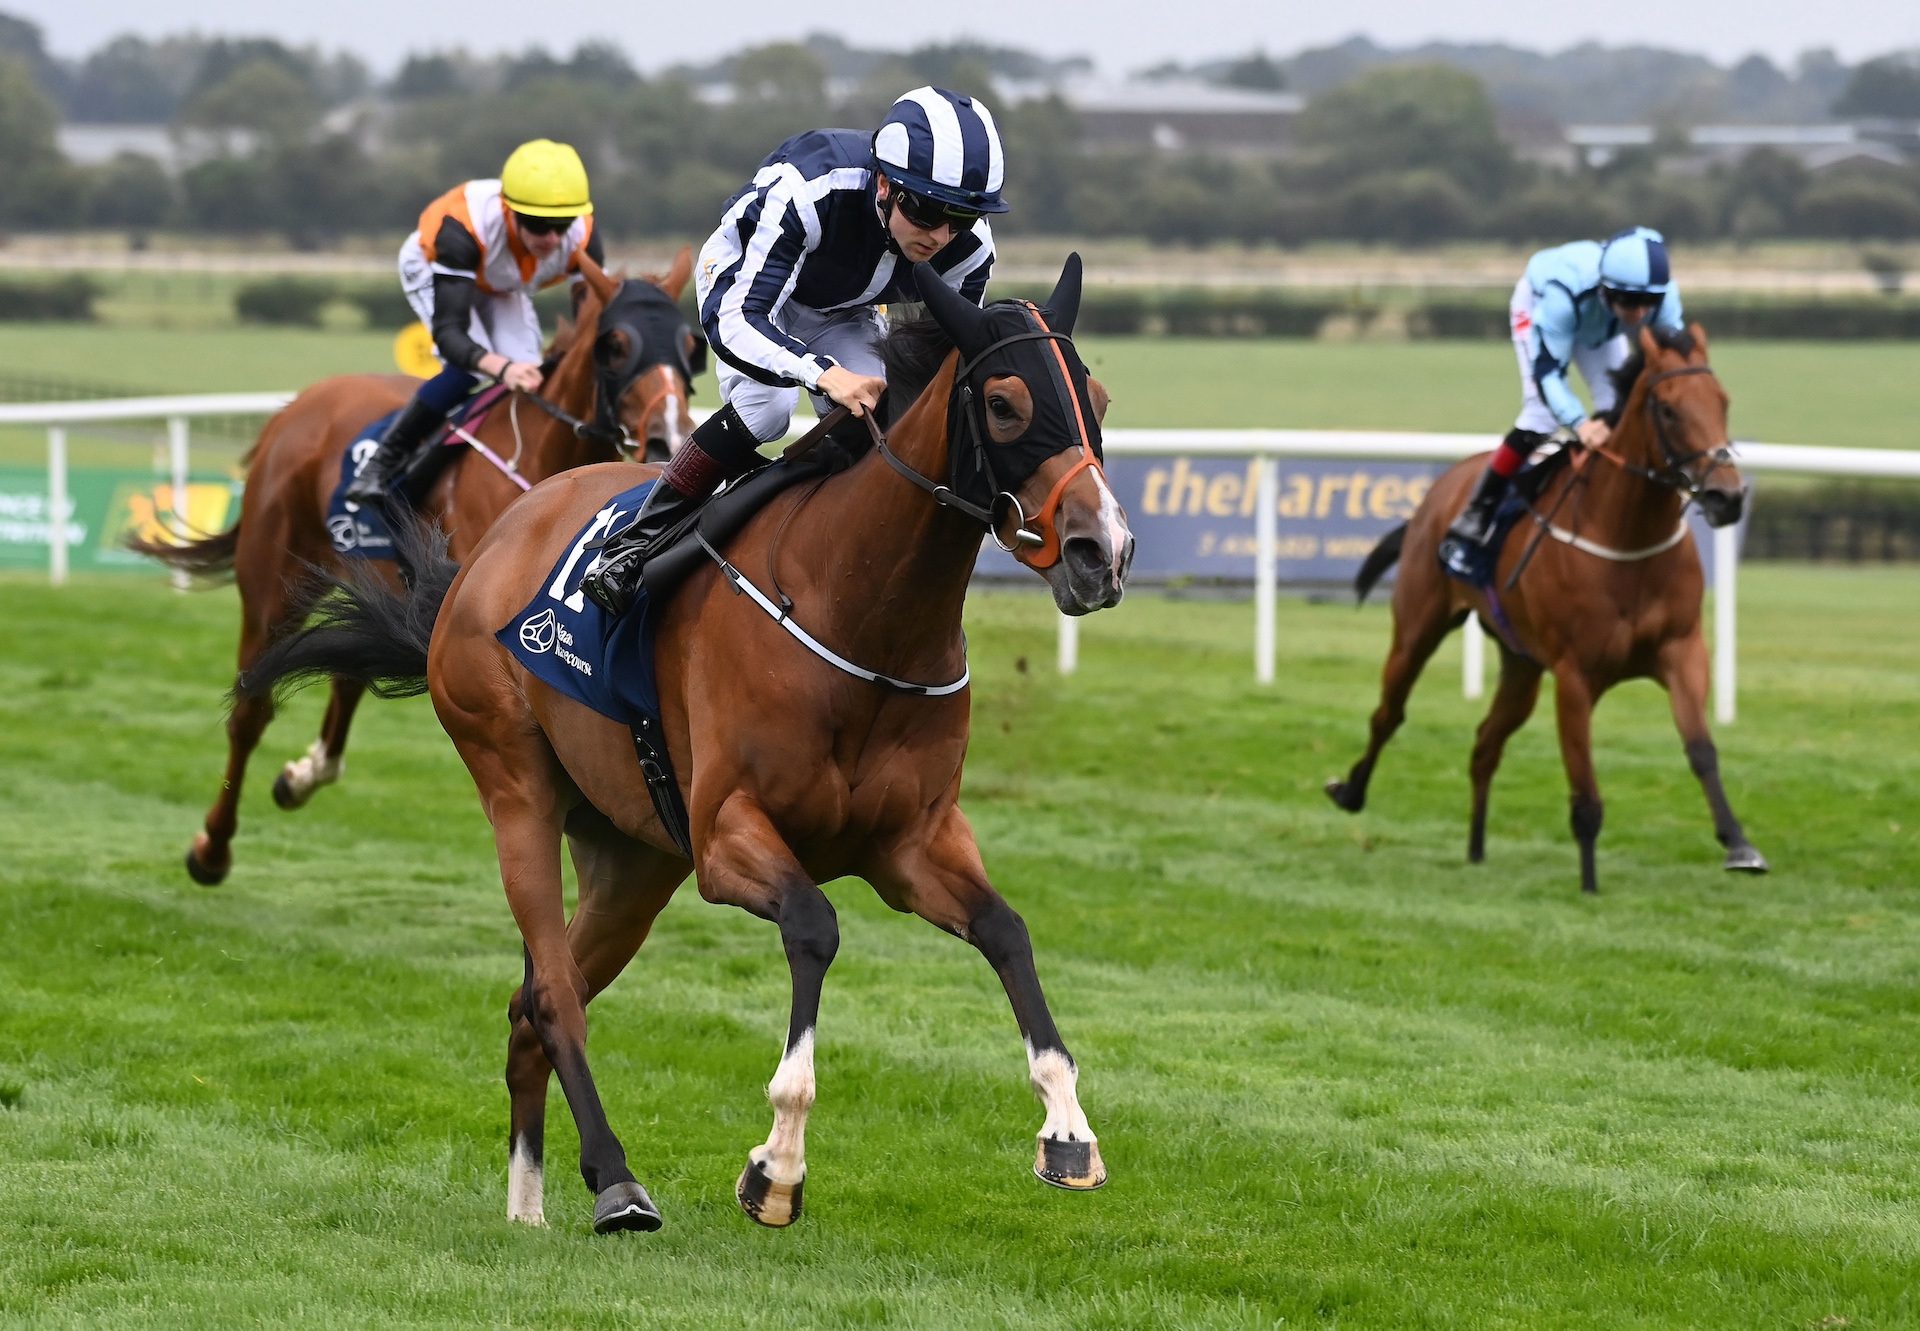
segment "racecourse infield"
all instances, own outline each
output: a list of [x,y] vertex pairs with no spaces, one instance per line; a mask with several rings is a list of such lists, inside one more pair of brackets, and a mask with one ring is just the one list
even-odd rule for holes
[[1741,720],[1717,732],[1730,796],[1775,872],[1729,877],[1657,688],[1628,684],[1598,711],[1595,744],[1606,809],[1599,898],[1581,899],[1548,703],[1513,741],[1496,787],[1487,865],[1465,865],[1466,755],[1480,707],[1460,699],[1456,646],[1439,654],[1358,818],[1335,811],[1318,788],[1358,753],[1388,632],[1381,606],[1283,602],[1278,683],[1252,683],[1249,606],[1144,593],[1085,623],[1079,675],[1053,674],[1051,604],[1035,590],[978,592],[969,604],[975,735],[963,796],[996,883],[1025,917],[1113,1182],[1091,1196],[1048,1191],[1028,1173],[1039,1115],[1006,999],[973,950],[883,906],[862,883],[833,884],[844,940],[824,993],[806,1216],[789,1232],[758,1231],[734,1207],[731,1182],[770,1120],[763,1092],[785,1028],[788,976],[773,929],[682,889],[630,971],[593,1007],[592,1059],[613,1121],[667,1220],[659,1235],[593,1239],[561,1097],[550,1103],[546,1231],[509,1226],[505,1216],[504,1006],[521,964],[473,789],[423,701],[364,706],[341,783],[293,815],[271,805],[272,773],[312,739],[322,700],[309,692],[284,710],[256,758],[227,885],[193,887],[179,861],[219,778],[236,614],[231,590],[175,595],[157,578],[0,576],[0,995],[0,1322],[17,1326],[1184,1327],[1910,1327],[1920,1323],[1920,1002],[1920,643],[1911,570],[1751,566],[1742,574]]

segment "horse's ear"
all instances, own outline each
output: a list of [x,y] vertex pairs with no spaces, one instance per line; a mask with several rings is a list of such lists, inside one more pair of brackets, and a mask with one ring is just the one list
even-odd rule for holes
[[1688,331],[1694,340],[1702,363],[1707,360],[1708,338],[1703,325],[1696,321],[1688,324]]
[[590,291],[597,297],[603,307],[607,304],[618,289],[619,282],[608,274],[583,248],[576,256],[576,265]]
[[1077,318],[1082,289],[1082,261],[1078,252],[1071,252],[1067,258],[1061,275],[1044,307],[1053,317],[1053,331],[1070,335]]
[[670,269],[657,283],[661,290],[677,302],[680,298],[692,273],[694,256],[690,245],[683,245],[676,256]]
[[912,269],[919,294],[929,314],[960,350],[964,359],[969,359],[991,343],[984,311],[950,287],[928,263],[917,263]]
[[551,352],[555,355],[563,354],[572,345],[576,330],[571,320],[563,315],[558,320],[551,344]]
[[1658,362],[1662,355],[1663,349],[1654,331],[1651,319],[1642,323],[1637,332],[1637,341],[1647,366],[1651,368]]

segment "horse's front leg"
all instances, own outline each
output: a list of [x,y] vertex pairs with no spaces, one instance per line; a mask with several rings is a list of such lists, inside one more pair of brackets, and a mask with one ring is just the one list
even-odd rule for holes
[[1069,1190],[1092,1190],[1105,1184],[1108,1175],[1096,1139],[1077,1097],[1077,1065],[1056,1028],[1036,971],[1029,935],[1023,919],[988,882],[970,826],[956,805],[949,804],[898,842],[874,875],[875,886],[892,903],[973,944],[993,967],[1009,998],[1027,1053],[1031,1085],[1046,1114],[1038,1138],[1034,1172],[1042,1181]]
[[1590,683],[1576,663],[1556,668],[1556,713],[1559,741],[1570,790],[1570,825],[1579,849],[1582,892],[1597,893],[1596,844],[1603,822],[1604,811],[1592,758],[1591,737],[1591,716],[1595,700]]
[[1723,867],[1729,870],[1764,873],[1770,868],[1764,856],[1749,842],[1726,797],[1719,772],[1717,750],[1708,730],[1705,707],[1710,676],[1708,650],[1697,630],[1686,637],[1667,643],[1660,654],[1659,679],[1669,694],[1671,708],[1691,769],[1702,787],[1713,818],[1716,837],[1727,852]]
[[699,846],[698,878],[701,894],[708,900],[737,906],[778,924],[790,970],[792,990],[790,1021],[780,1062],[767,1088],[775,1119],[767,1141],[753,1149],[736,1185],[736,1199],[749,1218],[768,1227],[786,1227],[801,1216],[806,1170],[804,1144],[806,1124],[815,1099],[814,1050],[817,1019],[825,974],[838,950],[839,936],[836,913],[823,892],[808,876],[760,807],[744,794],[735,794],[720,808],[708,837]]

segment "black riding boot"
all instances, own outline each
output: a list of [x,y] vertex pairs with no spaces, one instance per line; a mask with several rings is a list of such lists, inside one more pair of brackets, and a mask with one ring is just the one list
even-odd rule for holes
[[410,402],[393,421],[380,439],[377,451],[356,474],[343,494],[344,500],[361,506],[380,505],[387,501],[389,487],[417,448],[444,418],[444,414],[416,398]]
[[663,537],[672,532],[700,508],[721,482],[741,476],[759,461],[758,442],[729,404],[696,428],[660,476],[631,525],[606,541],[579,585],[586,596],[616,616],[625,613],[639,593],[643,567]]
[[1511,483],[1510,477],[1500,475],[1489,467],[1483,472],[1476,489],[1465,507],[1449,527],[1448,536],[1483,549],[1491,534],[1495,514]]

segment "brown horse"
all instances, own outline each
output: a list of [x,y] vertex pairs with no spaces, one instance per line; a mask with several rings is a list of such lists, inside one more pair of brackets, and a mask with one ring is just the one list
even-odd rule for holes
[[[791,973],[792,1007],[783,1056],[769,1086],[774,1126],[735,1184],[739,1204],[759,1224],[785,1226],[801,1213],[805,1126],[814,1095],[814,1032],[823,978],[839,944],[835,911],[817,884],[849,874],[867,879],[884,900],[975,945],[999,974],[1026,1045],[1031,1083],[1045,1110],[1034,1170],[1043,1181],[1074,1190],[1101,1186],[1107,1173],[1076,1093],[1077,1069],[1048,1012],[1024,922],[990,884],[958,796],[970,725],[962,607],[984,529],[1046,579],[1061,610],[1080,615],[1120,601],[1134,542],[1100,463],[1098,420],[1107,398],[1072,348],[1081,272],[1073,256],[1045,309],[1007,300],[979,310],[921,265],[916,274],[934,321],[897,330],[887,341],[889,400],[909,403],[882,442],[842,472],[781,493],[670,598],[659,614],[656,660],[664,735],[690,816],[692,865],[703,898],[737,906],[778,925]],[[627,470],[598,466],[548,481],[507,512],[459,572],[435,562],[404,601],[364,580],[326,626],[276,647],[244,682],[250,692],[359,661],[363,679],[423,681],[474,780],[493,828],[506,895],[525,941],[526,981],[511,1003],[509,1218],[543,1224],[542,1153],[549,1071],[555,1071],[580,1131],[582,1176],[595,1197],[595,1229],[656,1229],[661,1218],[629,1169],[587,1068],[585,1005],[623,970],[689,868],[649,803],[628,728],[546,687],[499,644],[494,635],[537,598],[565,596],[567,576],[545,583],[570,544],[633,479]],[[561,838],[570,842],[581,894],[571,923],[563,913]],[[735,588],[771,586],[791,610],[779,621]],[[429,644],[421,627],[439,604]]]
[[[582,256],[586,282],[574,325],[556,341],[557,362],[534,405],[510,397],[489,412],[476,437],[512,468],[512,473],[464,448],[421,497],[420,511],[445,527],[456,559],[471,550],[504,509],[534,482],[575,467],[622,457],[641,445],[662,456],[692,428],[687,405],[694,360],[705,351],[676,305],[691,271],[692,250],[683,248],[667,275],[621,282]],[[268,644],[304,620],[310,605],[310,570],[341,565],[327,526],[329,500],[341,474],[342,456],[373,420],[405,403],[416,383],[402,376],[332,377],[306,389],[270,420],[244,462],[249,467],[239,523],[223,533],[187,544],[135,542],[133,548],[186,572],[235,576],[243,609],[237,668],[243,675]],[[239,698],[228,717],[229,754],[222,786],[187,854],[187,870],[198,883],[216,885],[228,873],[246,764],[274,712],[269,698]],[[364,686],[345,677],[335,679],[319,736],[303,756],[286,764],[272,788],[277,805],[292,810],[340,775],[347,733]]]
[[1393,595],[1394,634],[1367,749],[1345,780],[1330,781],[1326,792],[1343,810],[1360,811],[1378,755],[1404,719],[1405,702],[1427,659],[1471,610],[1500,631],[1500,685],[1471,752],[1473,803],[1468,858],[1483,861],[1488,793],[1507,738],[1531,715],[1544,671],[1554,674],[1560,746],[1571,789],[1571,826],[1580,850],[1582,890],[1596,892],[1595,848],[1603,813],[1591,755],[1590,718],[1599,696],[1621,680],[1652,676],[1666,689],[1691,768],[1705,791],[1728,870],[1765,871],[1767,862],[1748,841],[1726,798],[1706,720],[1710,660],[1700,629],[1703,571],[1682,510],[1692,500],[1714,527],[1738,520],[1746,487],[1728,452],[1727,396],[1708,365],[1706,334],[1697,326],[1661,337],[1643,329],[1636,354],[1620,374],[1623,404],[1614,433],[1601,451],[1579,455],[1533,499],[1533,522],[1521,522],[1497,560],[1493,584],[1497,599],[1444,573],[1436,549],[1485,464],[1485,455],[1459,463],[1437,481],[1409,523],[1389,534],[1364,562],[1355,584],[1362,599],[1383,571],[1406,555]]

